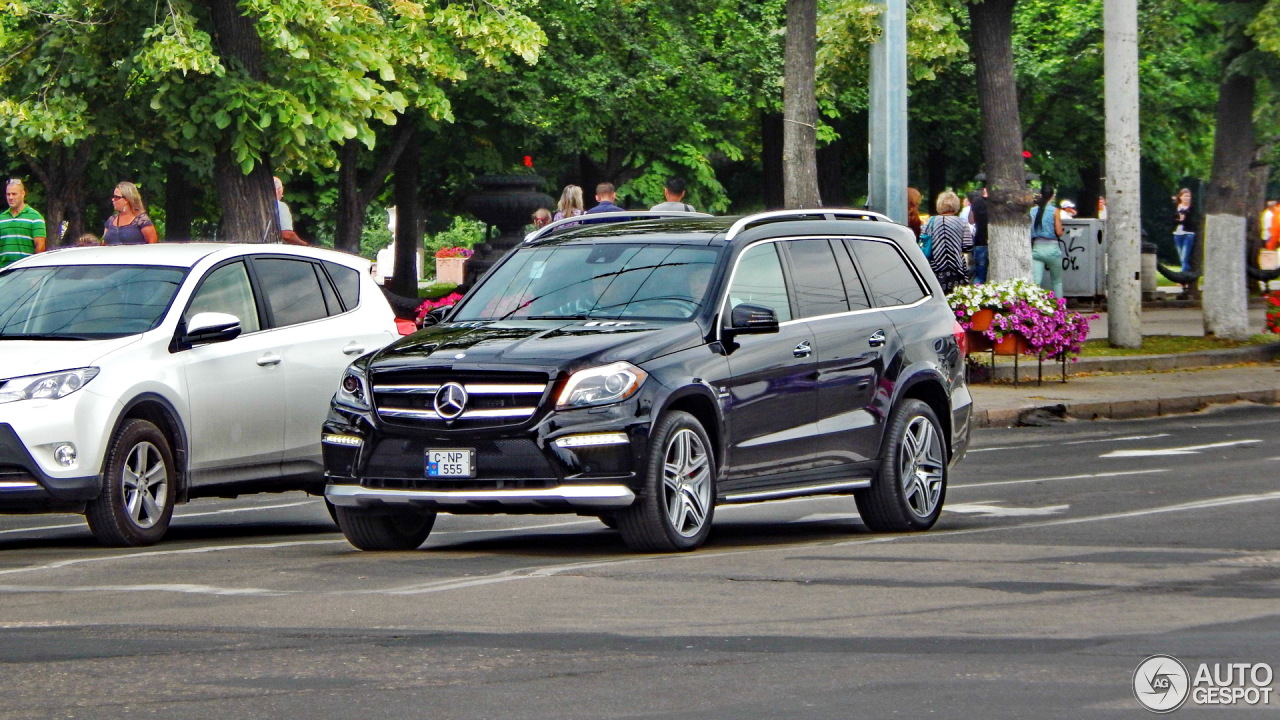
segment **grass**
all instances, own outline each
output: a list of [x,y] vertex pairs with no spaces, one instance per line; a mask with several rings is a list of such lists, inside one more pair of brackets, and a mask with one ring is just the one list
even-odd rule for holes
[[1224,339],[1211,336],[1180,336],[1164,335],[1144,336],[1142,347],[1136,349],[1111,347],[1105,339],[1090,340],[1085,343],[1082,357],[1109,357],[1156,354],[1173,354],[1222,349],[1228,349],[1280,342],[1280,335],[1272,334],[1259,334],[1242,341]]

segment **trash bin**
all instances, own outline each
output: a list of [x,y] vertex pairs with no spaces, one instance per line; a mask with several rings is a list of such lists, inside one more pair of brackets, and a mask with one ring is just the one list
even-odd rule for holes
[[1106,222],[1098,219],[1062,219],[1063,235],[1059,240],[1064,258],[1063,294],[1068,297],[1095,298],[1104,295],[1106,288],[1105,262],[1106,258]]

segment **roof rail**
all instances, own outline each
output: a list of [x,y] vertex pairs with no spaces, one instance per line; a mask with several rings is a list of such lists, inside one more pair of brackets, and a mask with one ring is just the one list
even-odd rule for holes
[[729,229],[726,236],[726,241],[730,241],[736,236],[751,226],[765,221],[788,218],[797,219],[822,217],[817,219],[827,220],[841,218],[870,220],[888,222],[894,221],[887,216],[873,211],[857,209],[837,208],[814,208],[773,211],[754,214],[739,219]]
[[547,236],[557,229],[570,225],[583,224],[585,219],[587,224],[593,224],[598,221],[611,222],[630,220],[667,218],[703,218],[714,217],[710,214],[700,212],[636,210],[631,211],[593,213],[589,218],[585,215],[565,217],[526,234],[524,243],[530,243]]

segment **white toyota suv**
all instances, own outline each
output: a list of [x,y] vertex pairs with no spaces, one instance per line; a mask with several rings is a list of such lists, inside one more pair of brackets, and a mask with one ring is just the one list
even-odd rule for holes
[[350,361],[397,338],[397,321],[363,259],[322,249],[277,245],[173,244],[65,249],[31,256],[0,271],[0,513],[83,512],[96,539],[112,546],[156,543],[168,528],[174,505],[200,496],[232,496],[246,492],[302,490],[321,495],[324,489],[320,434],[334,388]]

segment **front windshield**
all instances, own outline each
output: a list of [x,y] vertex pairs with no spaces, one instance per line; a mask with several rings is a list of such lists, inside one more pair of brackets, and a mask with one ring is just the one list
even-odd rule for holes
[[16,268],[0,273],[0,339],[102,339],[126,336],[147,331],[158,325],[182,281],[186,271],[182,268],[145,266],[68,265]]
[[452,321],[520,319],[605,319],[636,318],[688,320],[701,309],[718,252],[713,248],[671,245],[602,243],[598,244],[570,244],[518,249],[485,282],[469,293]]

